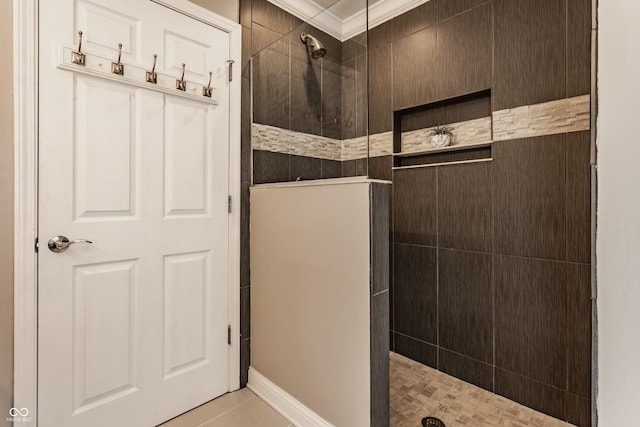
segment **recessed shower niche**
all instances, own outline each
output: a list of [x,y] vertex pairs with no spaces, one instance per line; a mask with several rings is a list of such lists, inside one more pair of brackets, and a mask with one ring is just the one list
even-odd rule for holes
[[[401,110],[394,111],[394,130],[393,134],[394,148],[394,168],[400,168],[449,163],[491,161],[492,129],[491,100],[491,90],[485,90],[461,96]],[[451,145],[444,147],[434,147],[430,142],[430,134],[432,129],[437,126],[447,126],[452,130]]]

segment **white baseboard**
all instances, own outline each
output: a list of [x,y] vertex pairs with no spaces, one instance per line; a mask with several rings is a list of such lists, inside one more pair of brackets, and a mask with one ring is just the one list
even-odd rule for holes
[[332,424],[325,420],[303,404],[268,379],[250,366],[248,377],[248,388],[295,425],[299,427],[334,427]]

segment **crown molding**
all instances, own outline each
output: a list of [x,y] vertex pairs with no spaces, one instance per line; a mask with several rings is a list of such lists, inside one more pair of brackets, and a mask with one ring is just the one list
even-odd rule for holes
[[[329,10],[324,9],[312,0],[267,0],[271,3],[325,32],[343,42],[365,31],[367,27],[366,22],[366,10],[362,10],[343,20],[338,17]],[[369,29],[373,28],[431,0],[380,0],[368,8]]]
[[323,14],[324,9],[312,0],[268,0],[269,2],[306,22],[310,23],[315,27],[327,33],[338,40],[343,41],[342,34],[342,21],[330,11],[325,11]]

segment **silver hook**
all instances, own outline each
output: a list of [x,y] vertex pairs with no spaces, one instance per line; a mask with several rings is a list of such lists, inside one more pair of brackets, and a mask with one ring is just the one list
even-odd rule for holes
[[72,62],[79,65],[85,65],[85,56],[86,55],[81,52],[82,42],[82,31],[78,31],[78,47],[77,51],[73,51],[72,54]]
[[182,66],[182,74],[181,78],[176,80],[176,89],[183,91],[186,91],[186,81],[184,80],[185,70],[185,63],[183,63]]
[[211,98],[212,96],[212,89],[211,85],[212,77],[212,73],[210,70],[209,75],[210,76],[209,81],[207,87],[203,87],[203,96]]
[[118,46],[119,51],[117,63],[113,62],[112,63],[112,70],[111,70],[113,74],[123,75],[124,71],[124,64],[121,63],[122,45],[122,43],[119,43]]
[[153,54],[154,59],[153,66],[151,72],[147,71],[146,74],[146,81],[150,83],[157,84],[157,74],[155,71],[156,64],[157,60],[157,54]]

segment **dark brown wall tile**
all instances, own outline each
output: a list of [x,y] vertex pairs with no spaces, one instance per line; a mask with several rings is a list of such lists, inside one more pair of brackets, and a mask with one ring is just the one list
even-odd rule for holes
[[290,180],[293,181],[300,179],[301,180],[307,180],[320,179],[322,176],[321,159],[312,157],[292,155],[290,157],[290,173],[289,171]]
[[273,45],[276,41],[280,41],[280,44],[271,48],[283,54],[288,56],[288,50],[289,40],[278,33],[258,24],[253,24],[250,34],[251,36],[251,50],[250,55],[253,56],[260,52],[264,49]]
[[394,331],[433,344],[437,344],[437,252],[436,248],[396,244],[394,248]]
[[[289,62],[289,41],[285,39],[280,39],[254,57],[253,84],[253,122],[289,129],[289,117],[290,104],[289,95],[289,79],[290,75]],[[269,32],[255,25],[252,34],[254,39],[262,37],[261,33]]]
[[253,183],[256,184],[280,182],[284,182],[289,181],[289,155],[285,154],[261,150],[253,150]]
[[323,179],[330,178],[340,178],[342,175],[342,166],[340,161],[321,159],[321,169],[322,167],[321,174]]
[[252,22],[252,0],[239,0],[239,8],[240,12],[239,15],[240,24],[245,27],[251,28]]
[[400,334],[395,333],[393,334],[394,346],[394,351],[397,353],[431,367],[437,370],[437,347],[432,345]]
[[241,341],[240,352],[240,387],[243,388],[247,386],[248,380],[248,371],[250,364],[250,339],[248,338]]
[[443,349],[439,349],[438,369],[443,372],[467,382],[473,384],[486,390],[493,391],[493,366]]
[[250,337],[250,287],[246,286],[240,288],[240,314],[241,312],[240,333],[241,339],[245,339]]
[[393,39],[394,25],[393,21],[387,21],[368,30],[367,43],[369,50],[374,50],[392,42]]
[[557,0],[495,0],[495,62],[493,111],[534,104],[566,97],[566,2]]
[[291,130],[317,135],[321,135],[321,125],[322,111],[321,107],[322,81],[322,65],[320,61],[314,60],[310,57],[305,46],[293,40],[291,47],[291,123]]
[[368,125],[369,103],[367,94],[368,90],[367,63],[366,55],[362,56],[358,56],[355,61],[355,85],[356,89],[355,98],[356,109],[355,116],[355,137],[364,136],[368,134]]
[[395,110],[421,105],[435,100],[437,87],[440,79],[436,72],[436,31],[435,27],[430,27],[395,41],[393,47],[393,106]]
[[579,427],[591,427],[591,405],[590,400],[566,392],[566,421]]
[[250,77],[250,71],[249,67],[250,59],[252,55],[252,31],[250,27],[242,26],[242,49],[241,53],[242,69],[242,76],[248,78]]
[[356,176],[356,160],[350,160],[346,161],[342,161],[341,163],[342,171],[342,177],[349,177]]
[[495,204],[494,213],[495,249],[496,253],[562,260],[566,257],[566,216],[565,212],[566,200],[564,188],[566,164],[565,155],[565,134],[493,143],[492,149]]
[[240,277],[240,286],[250,286],[250,238],[249,234],[241,234],[241,238]]
[[446,163],[461,161],[486,159],[490,159],[492,151],[490,147],[481,147],[479,148],[472,148],[449,152],[434,153],[422,155],[417,155],[406,157],[399,158],[400,166],[420,165]]
[[369,174],[370,178],[374,179],[378,179],[392,181],[392,164],[393,166],[392,156],[388,155],[389,156],[382,156],[370,157],[369,162],[369,168],[370,166]]
[[512,371],[546,384],[563,389],[566,385],[567,371],[566,362],[567,358],[566,281],[566,264],[558,262],[534,259],[494,255],[495,322],[495,348],[496,366]]
[[550,415],[556,418],[564,419],[565,413],[565,392],[559,389],[552,387],[543,384],[521,376],[511,372],[496,368],[495,373],[495,393],[503,396],[536,410]]
[[472,95],[463,97],[429,106],[430,107],[418,109],[403,114],[401,127],[403,132],[431,127],[437,125],[448,124],[476,119],[491,116],[491,96],[489,91],[484,91]]
[[460,13],[476,7],[482,4],[487,2],[489,0],[443,0],[438,5],[438,20],[441,21],[451,17]]
[[566,134],[567,164],[567,186],[566,190],[567,206],[567,261],[590,263],[591,259],[591,216],[590,153],[590,131],[572,133]]
[[371,427],[389,427],[389,353],[390,349],[389,340],[389,292],[384,292],[371,297]]
[[407,170],[396,170],[393,174],[393,227],[395,243],[409,243],[433,246],[437,245],[437,172],[435,168],[422,168]]
[[360,37],[355,37],[350,39],[343,42],[342,47],[342,63],[352,60],[361,55],[365,55],[367,51],[366,46],[366,40],[360,40]]
[[362,158],[360,159],[356,159],[356,168],[355,172],[356,176],[367,176],[368,174],[368,159],[366,158]]
[[[241,220],[241,235],[249,235],[250,230],[249,225],[250,216],[249,188],[251,184],[243,182],[241,185],[241,198],[240,202]],[[241,286],[246,286],[250,283],[241,281]],[[236,209],[237,203],[238,202],[234,202],[233,209]]]
[[431,0],[423,4],[400,15],[392,20],[393,24],[393,39],[396,40],[431,26],[435,24],[437,19],[437,7],[441,7],[442,3],[447,3],[447,0]]
[[568,19],[567,40],[567,96],[571,97],[590,93],[591,89],[591,50],[592,0],[567,0],[568,11],[567,15]]
[[357,99],[358,94],[357,89],[359,82],[356,81],[357,77],[356,68],[356,59],[354,58],[343,62],[342,67],[343,76],[342,77],[342,89],[341,93],[342,103],[342,138],[347,139],[354,138],[356,135],[357,126],[356,125],[356,115],[358,106]]
[[439,346],[463,355],[489,363],[493,363],[493,330],[491,268],[491,254],[438,249],[438,256],[438,316]]
[[385,291],[389,289],[390,262],[389,257],[390,250],[389,233],[389,215],[390,185],[379,183],[372,183],[370,187],[371,209],[371,255],[372,294],[376,294]]
[[406,113],[403,112],[401,116],[401,131],[405,132],[427,128],[439,125],[447,124],[445,117],[445,111],[456,107],[453,105],[449,104],[438,107],[420,108],[412,110]]
[[589,399],[591,395],[591,312],[592,305],[591,301],[590,266],[585,264],[567,264],[567,338],[568,364],[567,391]]
[[392,55],[391,44],[369,51],[369,67],[370,79],[369,83],[370,109],[370,133],[374,134],[392,130],[393,126],[392,95]]
[[266,0],[252,0],[252,22],[258,24],[282,35],[288,34],[294,27],[295,22],[290,14]]
[[[437,25],[437,62],[436,73],[438,85],[436,87],[436,99],[443,99],[474,92],[492,87],[492,3],[487,3],[482,6],[448,20]],[[441,7],[447,2],[441,2]]]
[[322,126],[322,135],[331,138],[342,139],[342,129],[343,125],[342,120],[342,90],[343,80],[341,64],[330,59],[323,59],[322,70],[322,94],[321,98]]
[[492,248],[492,180],[492,163],[479,163],[439,167],[438,173],[438,213],[439,247],[489,252]]
[[243,76],[241,82],[241,182],[251,182],[251,155],[252,151],[251,132],[251,88],[250,79]]

